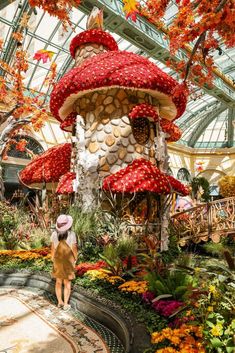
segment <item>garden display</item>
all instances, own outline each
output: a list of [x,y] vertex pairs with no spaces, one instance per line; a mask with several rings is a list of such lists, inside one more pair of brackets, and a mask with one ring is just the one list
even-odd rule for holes
[[[169,174],[169,157],[166,144],[178,141],[182,134],[175,122],[185,111],[189,92],[186,82],[188,76],[195,79],[195,64],[190,56],[184,72],[184,81],[179,83],[144,56],[130,52],[120,50],[114,37],[103,28],[103,12],[95,7],[87,21],[87,29],[77,34],[70,43],[70,54],[76,64],[55,83],[55,67],[52,65],[50,82],[53,86],[49,103],[51,113],[60,125],[61,129],[69,133],[70,141],[51,147],[31,160],[19,173],[19,180],[23,186],[34,190],[36,196],[32,202],[22,197],[17,207],[4,199],[4,186],[0,175],[0,259],[0,270],[7,277],[10,273],[42,274],[49,275],[52,270],[50,236],[55,227],[55,220],[62,210],[73,217],[73,230],[78,238],[79,256],[75,267],[76,277],[72,283],[97,299],[101,297],[123,310],[131,321],[131,330],[135,322],[140,322],[147,339],[137,353],[233,353],[235,349],[235,301],[234,224],[235,220],[234,177],[224,177],[219,181],[221,193],[229,198],[219,202],[209,202],[209,182],[203,177],[194,178],[187,186]],[[5,153],[7,138],[14,138],[14,126],[21,124],[41,126],[48,117],[46,112],[36,110],[44,105],[36,99],[36,107],[28,108],[33,101],[22,96],[18,106],[13,109],[15,115],[9,130],[2,130]],[[143,4],[134,0],[123,0],[125,16],[136,22],[138,15],[159,27],[159,16],[163,15],[169,1],[147,1]],[[41,7],[61,20],[64,28],[71,24],[69,15],[72,5],[67,0],[44,2],[29,0],[29,5]],[[192,33],[189,14],[182,15],[182,9],[188,9],[190,1],[176,1],[180,6],[180,16],[188,20],[188,38],[205,45],[210,40]],[[97,351],[109,351],[100,337],[96,343],[93,329],[88,333],[86,326],[81,326],[81,339],[89,338],[91,345],[95,342]],[[35,53],[33,59],[45,64],[53,58],[54,52],[43,48]],[[50,308],[50,315],[42,308],[41,313],[58,325],[58,332],[65,335],[63,324],[68,317],[51,317],[51,311],[56,309]],[[213,40],[211,15],[217,21],[218,3],[214,12],[208,12],[211,28],[207,26],[202,15],[202,22]],[[195,195],[203,189],[201,200],[206,202],[196,206],[190,195],[190,187]],[[30,113],[33,117],[17,120],[21,103],[24,107],[23,114]],[[194,11],[201,13],[201,6],[208,7],[203,0],[194,3]],[[208,67],[208,56],[204,53],[205,74],[210,76],[212,71]],[[171,50],[177,50],[182,47],[182,39],[179,35],[179,42],[171,45]],[[20,140],[17,148],[25,149],[25,140]],[[15,296],[21,298],[28,295],[18,290]],[[32,296],[32,303],[36,305],[36,296]],[[78,343],[77,331],[72,331]],[[220,27],[220,33],[224,35],[225,29]],[[226,25],[230,24],[225,13]],[[2,295],[7,296],[9,291],[4,291]],[[22,83],[19,76],[17,83]],[[73,5],[81,2],[76,0]]]

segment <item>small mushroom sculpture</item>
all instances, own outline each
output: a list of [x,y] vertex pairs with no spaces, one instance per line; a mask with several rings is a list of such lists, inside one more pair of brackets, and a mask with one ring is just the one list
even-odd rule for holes
[[59,180],[59,178],[70,170],[71,150],[71,143],[67,143],[49,148],[47,151],[38,156],[29,163],[24,169],[19,172],[19,181],[28,187],[35,188],[42,188],[42,185],[47,184],[47,188],[51,188],[51,183],[57,183]]

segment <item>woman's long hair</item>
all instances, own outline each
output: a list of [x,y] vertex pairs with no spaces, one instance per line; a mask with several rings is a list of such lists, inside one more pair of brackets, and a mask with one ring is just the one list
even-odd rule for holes
[[68,231],[67,231],[63,233],[58,233],[57,231],[57,236],[59,241],[66,240],[68,236]]

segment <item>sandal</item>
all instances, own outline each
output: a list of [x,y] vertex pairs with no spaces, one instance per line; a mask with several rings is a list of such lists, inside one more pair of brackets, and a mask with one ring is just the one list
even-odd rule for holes
[[64,304],[58,304],[57,307],[59,308],[63,308]]
[[63,308],[64,311],[67,312],[71,309],[71,305],[67,304],[68,305],[64,305]]

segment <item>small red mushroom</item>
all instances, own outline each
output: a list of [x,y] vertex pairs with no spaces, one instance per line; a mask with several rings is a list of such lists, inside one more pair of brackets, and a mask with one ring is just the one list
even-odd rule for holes
[[185,188],[184,185],[174,178],[169,176],[162,172],[154,165],[149,161],[143,158],[141,158],[133,161],[131,164],[115,173],[106,177],[103,182],[103,189],[115,193],[124,193],[151,192],[158,194],[168,194],[172,191],[181,192],[185,192]]
[[71,151],[71,143],[67,143],[50,148],[42,154],[38,156],[27,165],[24,169],[20,171],[19,175],[19,179],[24,185],[34,187],[40,187],[42,183],[58,182],[59,178],[64,174],[69,171],[70,167]]
[[161,119],[160,122],[161,127],[164,133],[168,134],[168,138],[167,136],[166,139],[168,142],[174,142],[178,141],[181,137],[182,136],[182,132],[180,128],[177,125],[166,119]]
[[73,172],[67,172],[67,173],[60,177],[60,179],[57,186],[56,193],[61,194],[69,194],[73,193],[73,181],[76,177],[76,174]]

